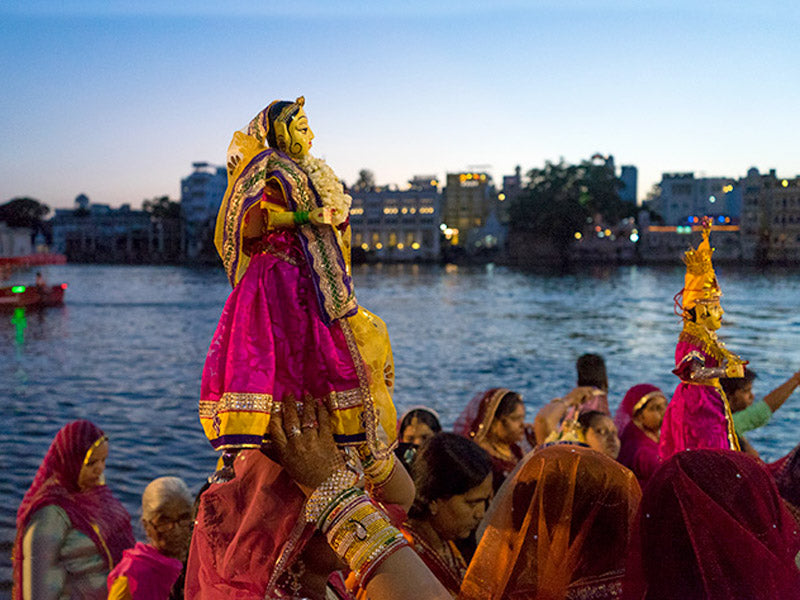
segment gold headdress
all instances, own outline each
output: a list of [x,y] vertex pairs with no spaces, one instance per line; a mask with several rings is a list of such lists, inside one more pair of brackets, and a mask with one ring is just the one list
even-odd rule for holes
[[691,249],[685,252],[684,261],[687,267],[684,288],[676,295],[675,300],[677,307],[681,309],[681,313],[685,316],[687,310],[692,308],[699,304],[710,304],[718,302],[722,294],[712,264],[712,256],[714,249],[710,246],[709,239],[711,228],[711,219],[705,216],[702,221],[702,240],[696,249]]

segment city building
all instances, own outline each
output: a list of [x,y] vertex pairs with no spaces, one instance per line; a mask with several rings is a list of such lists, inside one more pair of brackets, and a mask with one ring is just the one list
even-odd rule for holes
[[692,172],[685,173],[664,173],[659,184],[660,194],[649,201],[647,206],[662,217],[664,225],[679,226],[691,225],[696,217],[709,216],[714,218],[727,217],[733,222],[738,222],[741,212],[742,197],[741,190],[737,189],[735,179],[728,177],[706,177],[696,178]]
[[18,257],[33,254],[34,248],[32,240],[33,236],[31,229],[22,227],[9,227],[4,221],[0,221],[0,257]]
[[620,199],[624,201],[636,204],[638,200],[637,192],[638,180],[638,169],[632,165],[621,165],[619,178],[623,185],[619,192]]
[[369,259],[399,261],[423,261],[438,260],[440,253],[440,194],[435,176],[416,176],[409,182],[410,188],[403,190],[377,187],[350,192],[353,199],[350,215],[352,234],[352,248],[356,251],[364,252]]
[[483,172],[447,173],[443,200],[442,221],[446,228],[451,234],[446,236],[451,245],[463,245],[470,236],[470,231],[483,226],[490,214],[497,207],[498,199],[492,181],[491,176]]
[[741,228],[741,239],[743,258],[750,261],[767,262],[800,262],[800,175],[790,179],[778,178],[774,169],[762,176],[756,168],[750,168],[746,177],[740,180],[740,185],[743,190]]
[[116,209],[104,204],[92,204],[86,195],[81,194],[75,199],[75,209],[56,209],[52,220],[53,248],[56,252],[65,254],[70,262],[111,262],[144,263],[176,260],[180,258],[180,231],[177,223],[172,227],[152,217],[150,213],[140,210],[133,210],[127,203]]
[[202,256],[217,256],[213,244],[213,235],[217,214],[227,186],[227,174],[225,166],[214,166],[206,162],[194,162],[192,173],[181,180],[181,208],[184,230],[185,256],[190,260],[196,260]]

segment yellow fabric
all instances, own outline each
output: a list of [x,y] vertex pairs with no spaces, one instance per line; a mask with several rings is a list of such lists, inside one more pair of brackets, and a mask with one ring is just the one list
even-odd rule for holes
[[109,590],[108,600],[132,600],[132,597],[128,582],[128,578],[125,576],[119,576],[114,582]]
[[[234,135],[227,152],[228,176],[228,185],[217,216],[215,231],[215,245],[220,256],[223,256],[223,238],[225,222],[225,218],[231,198],[231,194],[234,182],[253,158],[266,148],[255,138],[238,131]],[[238,267],[235,279],[236,284],[241,279],[249,263],[249,258],[245,253],[240,253]]]
[[362,357],[369,373],[369,388],[381,428],[386,437],[383,443],[392,443],[396,438],[396,426],[397,416],[395,407],[392,400],[394,384],[394,368],[393,357],[387,328],[383,320],[363,307],[359,307],[358,313],[347,319],[352,330]]

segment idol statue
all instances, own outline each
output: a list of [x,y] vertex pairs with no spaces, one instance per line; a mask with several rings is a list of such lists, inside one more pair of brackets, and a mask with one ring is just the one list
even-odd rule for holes
[[396,415],[392,399],[394,372],[390,343],[384,321],[358,305],[350,272],[350,197],[326,162],[309,154],[314,137],[301,97],[294,101],[274,101],[255,117],[244,132],[235,132],[227,156],[228,184],[216,221],[215,242],[233,289],[225,305],[206,358],[201,384],[200,421],[214,449],[229,450],[261,447],[271,416],[289,396],[300,402],[310,396],[330,409],[336,443],[379,454],[395,439]]
[[712,264],[712,249],[709,242],[711,222],[706,216],[702,222],[702,240],[697,249],[689,249],[683,258],[686,265],[685,286],[675,297],[676,310],[683,317],[683,328],[679,336],[675,354],[676,367],[673,371],[681,380],[666,411],[661,431],[659,453],[662,461],[683,450],[704,448],[740,450],[734,428],[729,403],[719,382],[720,377],[743,377],[745,361],[727,349],[717,336],[724,312],[720,304],[721,291]]

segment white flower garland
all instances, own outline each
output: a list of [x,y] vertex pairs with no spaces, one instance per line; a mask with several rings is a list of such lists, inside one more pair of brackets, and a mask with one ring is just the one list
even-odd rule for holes
[[351,196],[345,193],[342,183],[338,179],[330,166],[324,160],[308,154],[296,161],[310,179],[314,187],[319,194],[325,207],[336,209],[344,220],[348,216],[352,200]]

